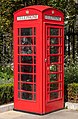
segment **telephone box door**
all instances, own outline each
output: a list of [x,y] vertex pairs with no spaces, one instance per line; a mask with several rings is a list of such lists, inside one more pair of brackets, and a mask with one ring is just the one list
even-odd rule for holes
[[14,90],[14,109],[19,110],[25,111],[38,113],[42,113],[41,105],[40,100],[40,88],[41,82],[38,75],[39,72],[36,70],[39,70],[40,72],[41,66],[36,62],[39,62],[39,56],[42,55],[38,53],[40,53],[37,44],[39,44],[39,40],[37,40],[39,36],[38,35],[39,29],[40,31],[38,23],[34,25],[32,25],[32,23],[27,24],[25,23],[18,23],[14,28],[14,66],[15,68],[14,73],[14,77],[15,83],[14,81],[15,86]]
[[46,62],[46,67],[48,67],[44,69],[46,69],[46,74],[45,72],[46,76],[46,105],[45,109],[47,113],[48,112],[56,110],[63,108],[64,92],[64,75],[63,70],[64,72],[63,65],[63,61],[64,63],[63,59],[64,59],[63,57],[64,53],[63,55],[64,50],[63,46],[64,42],[63,35],[63,27],[61,26],[50,25],[46,25],[46,34],[45,32],[46,36],[46,57],[47,61]]

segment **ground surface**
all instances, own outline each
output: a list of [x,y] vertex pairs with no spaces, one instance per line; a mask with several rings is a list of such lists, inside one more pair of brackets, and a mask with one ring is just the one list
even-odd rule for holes
[[32,114],[20,112],[14,111],[9,111],[1,113],[0,114],[0,119],[78,119],[78,111],[68,110],[69,109],[64,109],[59,111],[53,112],[51,113],[43,116]]

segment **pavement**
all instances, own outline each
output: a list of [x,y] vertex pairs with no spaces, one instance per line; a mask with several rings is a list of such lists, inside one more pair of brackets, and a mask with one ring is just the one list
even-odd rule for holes
[[0,114],[0,119],[78,119],[78,109],[77,111],[65,109],[58,111],[50,113],[51,114],[41,115],[43,116],[39,115],[32,114],[21,112],[15,111],[11,110],[13,111],[9,111],[1,113]]

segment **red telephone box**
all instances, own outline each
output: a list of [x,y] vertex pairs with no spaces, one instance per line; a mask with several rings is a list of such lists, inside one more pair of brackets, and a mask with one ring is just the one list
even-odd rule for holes
[[34,113],[43,114],[60,109],[62,109],[64,106],[64,57],[64,16],[62,12],[54,8],[47,6],[42,6],[38,5],[36,6],[32,6],[26,7],[15,12],[14,15],[14,109]]

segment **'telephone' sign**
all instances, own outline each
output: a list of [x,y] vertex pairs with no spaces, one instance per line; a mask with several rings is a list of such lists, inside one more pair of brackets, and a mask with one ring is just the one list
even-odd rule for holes
[[61,21],[61,17],[55,16],[51,16],[45,15],[45,19],[50,20]]
[[17,21],[26,20],[31,20],[38,19],[38,15],[32,15],[28,16],[19,16],[17,17]]

